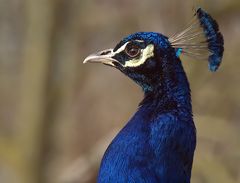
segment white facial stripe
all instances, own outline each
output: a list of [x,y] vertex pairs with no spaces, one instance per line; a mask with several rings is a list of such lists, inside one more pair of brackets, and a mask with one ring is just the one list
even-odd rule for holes
[[145,41],[142,40],[134,40],[141,43]]
[[114,55],[116,55],[116,54],[121,52],[125,50],[125,48],[129,42],[126,42],[126,43],[119,48],[119,49],[114,52]]
[[140,58],[135,58],[131,60],[125,62],[124,67],[136,67],[141,65],[149,58],[153,57],[154,55],[154,46],[155,45],[151,44],[149,45],[144,49],[143,49],[141,53]]
[[[123,51],[123,49],[124,51],[127,45],[130,41],[127,42],[123,45],[117,50],[114,52],[114,55]],[[145,41],[141,40],[133,40],[139,42],[141,43]]]

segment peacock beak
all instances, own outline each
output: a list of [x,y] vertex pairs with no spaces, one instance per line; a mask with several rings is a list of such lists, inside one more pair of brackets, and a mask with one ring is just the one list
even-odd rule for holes
[[114,55],[113,49],[107,49],[102,51],[101,51],[90,55],[84,59],[83,63],[85,64],[86,63],[101,63],[115,67],[114,62],[119,62],[116,59],[112,58]]

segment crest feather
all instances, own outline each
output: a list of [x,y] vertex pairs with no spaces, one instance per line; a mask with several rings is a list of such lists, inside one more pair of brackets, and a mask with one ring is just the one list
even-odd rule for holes
[[184,30],[175,34],[169,38],[169,41],[176,50],[176,54],[178,57],[181,53],[199,60],[208,60],[209,64],[209,69],[212,71],[216,71],[218,68],[221,62],[224,50],[224,42],[223,37],[219,30],[217,22],[206,12],[200,8],[198,8],[192,20],[189,25],[184,28]]

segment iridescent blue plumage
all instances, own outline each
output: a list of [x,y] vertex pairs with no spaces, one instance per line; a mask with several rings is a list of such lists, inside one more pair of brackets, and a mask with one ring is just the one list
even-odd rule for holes
[[200,21],[200,23],[204,30],[204,32],[207,38],[208,46],[209,49],[212,53],[212,55],[210,55],[208,60],[209,62],[209,69],[212,71],[216,71],[218,68],[221,62],[223,54],[224,49],[223,46],[224,43],[222,34],[219,31],[218,25],[216,21],[208,14],[200,8],[199,8],[196,13]]
[[[118,43],[114,49],[110,49],[99,52],[86,58],[83,62],[99,62],[116,68],[134,81],[141,87],[144,92],[144,98],[140,104],[137,111],[125,126],[118,134],[111,143],[107,149],[102,160],[98,177],[98,183],[190,183],[192,165],[196,141],[196,131],[192,116],[192,111],[190,89],[188,81],[179,57],[181,53],[197,56],[200,58],[205,58],[205,51],[212,52],[207,57],[209,60],[210,70],[215,71],[218,67],[222,58],[223,48],[223,39],[217,28],[217,24],[210,16],[200,9],[197,11],[198,21],[200,20],[200,29],[195,25],[199,26],[199,22],[192,24],[182,32],[169,38],[159,33],[149,32],[139,32],[128,36]],[[202,36],[204,42],[194,42],[198,36]]]
[[223,57],[224,47],[223,48],[224,42],[223,37],[219,30],[217,22],[206,12],[199,7],[196,12],[193,20],[188,27],[179,33],[175,34],[169,38],[170,43],[176,50],[176,55],[179,56],[183,53],[196,59],[203,60],[208,60],[209,66],[210,71],[216,71],[221,63],[222,57]]
[[98,183],[104,183],[117,182],[121,183],[132,182],[142,182],[157,183],[161,182],[168,183],[186,183],[190,182],[192,162],[196,142],[195,129],[192,117],[192,112],[189,85],[180,60],[175,54],[175,49],[171,47],[168,38],[158,33],[148,32],[140,32],[129,36],[119,43],[114,50],[118,49],[127,42],[133,40],[144,40],[144,45],[154,44],[154,57],[149,58],[144,64],[137,67],[133,67],[126,68],[119,65],[129,59],[125,53],[119,53],[113,57],[121,63],[116,63],[116,67],[132,79],[141,86],[145,93],[144,99],[140,104],[138,111],[136,113],[114,139],[108,148],[104,156],[102,161],[98,178]]

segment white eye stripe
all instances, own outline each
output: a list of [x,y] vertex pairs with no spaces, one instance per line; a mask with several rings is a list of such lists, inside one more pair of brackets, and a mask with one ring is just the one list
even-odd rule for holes
[[141,54],[139,58],[135,58],[131,60],[124,62],[126,63],[122,66],[127,67],[136,67],[141,65],[149,58],[153,57],[154,55],[154,46],[155,45],[151,44],[149,45],[145,48],[141,50]]
[[112,53],[108,54],[111,58],[112,57],[121,52],[125,50],[125,48],[129,42],[127,42],[118,49],[114,52],[112,48],[111,51],[111,52]]
[[[134,58],[125,62],[124,67],[136,67],[141,65],[149,58],[153,57],[154,55],[154,46],[155,45],[151,44],[146,47],[147,48],[141,49],[141,53],[139,58]],[[127,45],[127,44],[131,41],[127,42],[119,48],[119,49],[112,53],[113,56],[125,50],[125,49]],[[145,42],[142,40],[133,40],[139,42]]]
[[134,40],[141,43],[145,42],[142,40]]
[[114,55],[121,52],[125,50],[126,47],[129,42],[126,42],[126,43],[119,48],[119,49],[114,52]]
[[[115,54],[119,53],[123,51],[124,51],[128,43],[132,41],[129,41],[127,42],[123,45],[117,50],[113,53]],[[145,41],[141,40],[133,40],[140,43],[143,43]]]

